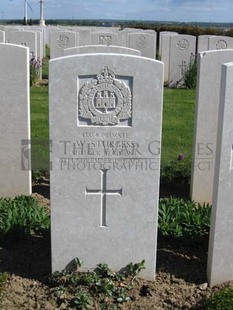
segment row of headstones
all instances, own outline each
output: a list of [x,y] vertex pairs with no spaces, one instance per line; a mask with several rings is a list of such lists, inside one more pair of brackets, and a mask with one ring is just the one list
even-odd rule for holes
[[[51,198],[52,252],[53,270],[60,270],[68,266],[74,257],[84,260],[86,269],[92,269],[100,262],[106,262],[118,271],[130,261],[136,262],[146,259],[146,268],[142,275],[148,279],[154,279],[156,258],[157,219],[159,191],[160,150],[162,119],[163,64],[158,61],[134,55],[98,53],[100,54],[81,54],[70,57],[62,57],[50,61],[50,93],[49,97],[50,135],[53,145],[53,149],[50,157],[53,168],[50,173]],[[192,187],[198,186],[195,195],[202,194],[201,199],[193,195],[193,199],[197,201],[213,201],[212,221],[209,246],[208,277],[211,286],[233,279],[232,256],[232,213],[231,203],[233,139],[232,116],[232,99],[233,64],[223,65],[221,75],[221,64],[233,60],[233,50],[227,51],[211,51],[200,54],[198,62],[199,69],[195,140],[195,149],[202,153],[194,159],[198,169],[194,169]],[[30,151],[29,64],[29,48],[8,44],[0,44],[1,90],[1,99],[0,133],[1,139],[0,196],[31,195]],[[212,169],[203,170],[200,162],[208,163],[211,155]]]
[[195,55],[201,52],[206,51],[212,50],[233,49],[233,37],[224,36],[202,35],[197,37],[188,35],[180,35],[175,32],[160,32],[159,49],[159,53],[161,61],[164,62],[164,81],[169,87],[173,87],[182,86],[184,76],[188,69],[195,59]]
[[[68,27],[64,28],[52,27],[20,27],[1,27],[5,32],[5,42],[24,45],[30,47],[30,53],[37,59],[42,59],[45,54],[45,43],[50,47],[50,59],[66,55],[65,50],[79,46],[95,46],[98,52],[100,46],[120,46],[138,50],[143,57],[156,58],[156,32],[152,30],[146,30],[144,31],[139,29],[127,28],[121,31],[117,28],[78,27]],[[207,35],[199,36],[196,44],[196,37],[188,35],[180,35],[175,32],[160,32],[159,45],[159,57],[164,64],[164,82],[170,87],[179,87],[183,86],[185,74],[189,68],[190,64],[195,58],[196,52],[218,49],[228,49],[233,48],[233,38],[224,36],[211,36]],[[108,48],[108,52],[115,51],[115,49]],[[0,38],[4,36],[1,32]],[[79,52],[78,48],[75,52]],[[71,51],[74,53],[75,49]]]
[[50,59],[63,56],[63,51],[65,48],[69,48],[77,46],[95,45],[114,46],[121,46],[139,50],[144,57],[155,59],[156,53],[156,32],[151,30],[137,30],[137,32],[132,30],[114,31],[106,31],[95,30],[93,31],[89,30],[81,30],[77,32],[71,31],[55,31],[50,33]]
[[[164,64],[164,82],[170,87],[178,87],[183,86],[184,77],[190,66],[195,60],[195,56],[197,52],[211,50],[228,49],[233,48],[233,38],[224,36],[206,36],[208,35],[199,36],[197,40],[198,44],[196,47],[196,37],[189,35],[180,35],[174,32],[160,32],[159,49],[159,57]],[[66,55],[65,50],[77,46],[81,46],[92,45],[96,46],[101,45],[106,46],[123,46],[141,51],[141,56],[148,57],[154,59],[156,58],[156,33],[147,33],[140,30],[127,30],[111,32],[103,32],[97,31],[95,28],[95,31],[82,30],[87,35],[82,37],[81,36],[81,32],[56,31],[50,33],[50,39],[51,59],[65,55]]]
[[[36,51],[34,39],[30,33],[33,32],[39,33],[40,39],[40,43],[44,52],[46,43],[51,49],[50,57],[53,58],[63,56],[63,49],[76,46],[93,45],[108,45],[131,47],[137,47],[138,50],[142,50],[143,57],[155,58],[156,50],[156,33],[152,30],[137,30],[137,32],[133,29],[119,32],[119,28],[109,28],[104,30],[100,27],[97,31],[96,27],[83,28],[81,27],[72,32],[70,28],[63,29],[54,27],[46,27],[42,28],[36,27],[12,27],[2,26],[0,29],[4,34],[5,39],[0,42],[26,44],[35,55]],[[129,38],[127,34],[133,34],[129,36]],[[37,44],[39,48],[38,41]]]

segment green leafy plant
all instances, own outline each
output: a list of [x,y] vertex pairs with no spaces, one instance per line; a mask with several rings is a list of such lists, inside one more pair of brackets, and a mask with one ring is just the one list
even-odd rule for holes
[[95,291],[99,294],[104,294],[105,296],[112,297],[114,293],[115,288],[114,283],[112,280],[113,279],[105,278],[104,279],[100,279],[99,281],[95,283]]
[[[136,264],[130,263],[128,264],[124,273],[114,272],[110,269],[108,265],[104,263],[97,265],[96,269],[92,272],[68,271],[64,270],[60,272],[55,272],[50,276],[49,283],[51,287],[51,293],[57,300],[57,305],[61,304],[61,300],[68,305],[77,309],[86,309],[91,307],[93,298],[99,302],[100,309],[117,309],[117,305],[131,300],[129,294],[133,287],[133,281],[135,277],[144,268],[144,260]],[[82,263],[81,259],[75,258],[78,265]],[[75,295],[75,299],[71,297]]]
[[99,276],[94,272],[88,272],[90,271],[83,273],[80,274],[79,284],[82,285],[84,285],[86,287],[93,288],[95,285],[99,280]]
[[48,176],[48,175],[47,171],[43,170],[39,170],[35,169],[35,171],[33,168],[32,173],[32,182],[35,184],[41,183],[44,179],[44,178]]
[[89,307],[92,303],[92,299],[90,295],[86,293],[81,292],[77,294],[76,293],[75,299],[74,297],[73,303],[76,309],[88,309]]
[[211,207],[209,204],[198,204],[192,201],[182,199],[174,198],[164,199],[160,199],[159,206],[159,230],[162,235],[169,236],[174,236],[178,237],[183,236],[190,237],[194,237],[203,235],[208,234],[210,225],[210,221]]
[[18,196],[13,199],[7,198],[0,198],[0,237],[10,233],[29,233],[32,231],[37,232],[41,231],[46,230],[50,227],[50,220],[49,215],[45,208],[39,205],[39,203],[33,198],[29,196]]
[[96,273],[101,277],[110,277],[114,276],[114,272],[110,269],[108,265],[104,263],[100,263],[102,264],[98,264],[96,269],[95,270]]
[[133,264],[131,261],[126,267],[127,269],[126,273],[131,276],[135,276],[138,275],[141,270],[145,269],[145,260],[142,260],[141,262]]
[[66,288],[64,286],[60,286],[53,289],[53,295],[58,298],[61,298],[64,293],[66,292]]
[[206,302],[205,304],[198,308],[198,309],[203,310],[232,310],[233,308],[233,288],[231,287],[225,287],[218,292],[213,295],[211,299]]
[[5,271],[4,273],[0,273],[0,298],[1,300],[1,295],[5,289],[5,286],[8,279],[8,275]]
[[120,288],[118,294],[117,302],[120,303],[126,302],[130,300],[130,296],[129,298],[128,293],[126,289],[124,288]]

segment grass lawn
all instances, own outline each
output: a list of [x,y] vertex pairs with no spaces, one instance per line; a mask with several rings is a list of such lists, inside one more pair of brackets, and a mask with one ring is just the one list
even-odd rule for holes
[[31,113],[31,128],[32,150],[32,170],[48,170],[49,164],[49,125],[48,121],[49,117],[48,106],[48,89],[47,85],[42,87],[31,87],[31,107],[30,105]]
[[[195,100],[195,90],[183,89],[170,89],[166,88],[164,91],[163,122],[162,135],[162,149],[161,172],[162,176],[177,175],[182,174],[179,176],[187,177],[190,175],[192,151],[193,136],[194,128]],[[183,152],[185,155],[185,161],[178,161],[178,155]]]
[[[169,181],[189,180],[191,169],[191,162],[194,122],[194,114],[195,90],[181,89],[172,89],[164,88],[164,95],[163,119],[162,142],[162,150],[161,173],[161,177]],[[36,141],[36,145],[32,146],[32,161],[33,169],[39,169],[37,163],[41,164],[41,160],[46,167],[48,167],[48,141],[49,137],[48,120],[48,86],[43,86],[41,87],[31,87],[31,125],[32,141]],[[178,156],[181,152],[185,154],[185,160],[181,161],[178,161]]]

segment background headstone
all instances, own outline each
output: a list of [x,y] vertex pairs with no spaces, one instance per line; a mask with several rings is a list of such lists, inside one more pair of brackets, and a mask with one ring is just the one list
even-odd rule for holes
[[216,50],[214,51],[209,51],[198,54],[198,69],[196,103],[196,109],[194,135],[192,158],[191,189],[191,199],[198,202],[212,202],[214,173],[217,128],[219,105],[220,84],[221,70],[221,64],[228,62],[233,61],[233,50]]
[[189,67],[190,61],[192,61],[195,56],[196,48],[196,38],[195,36],[187,35],[176,35],[174,36],[170,36],[170,46],[169,69],[169,87],[177,87],[182,86],[184,75],[188,68]]
[[18,26],[4,26],[4,29],[1,29],[5,31],[5,42],[8,43],[9,43],[10,37],[10,33],[12,32],[19,31],[20,29],[20,27]]
[[167,83],[168,83],[169,79],[169,70],[170,52],[170,48],[171,50],[170,43],[170,37],[174,35],[177,35],[177,33],[173,33],[169,32],[171,33],[165,33],[160,36],[160,49],[161,49],[160,53],[161,61],[164,62],[164,82]]
[[36,60],[38,58],[37,39],[37,32],[29,31],[11,31],[9,35],[9,42],[13,44],[16,44],[24,46],[29,47],[30,58],[35,57]]
[[0,197],[13,197],[17,195],[31,195],[31,187],[30,140],[30,125],[29,92],[29,49],[18,45],[6,44],[2,43],[0,46],[0,72],[1,82],[0,86],[1,92],[0,107],[1,105],[0,122],[0,139],[1,143],[0,148]]
[[129,33],[127,36],[127,46],[130,48],[136,49],[140,51],[142,56],[154,59],[156,58],[156,32],[153,34],[146,32],[135,32],[137,33],[132,32],[134,33]]
[[90,45],[91,43],[91,30],[89,29],[77,29],[76,32],[78,33],[79,37],[79,46],[81,46]]
[[210,50],[209,49],[209,39],[210,35],[200,35],[199,37],[198,35],[197,51],[198,53],[202,52]]
[[213,200],[212,214],[209,245],[207,274],[209,283],[211,287],[233,280],[233,227],[232,223],[233,215],[233,210],[232,206],[233,198],[233,124],[232,120],[233,118],[233,63],[222,65],[222,74],[219,113],[218,130],[216,156],[215,166]]
[[161,58],[162,51],[163,41],[162,37],[165,35],[174,35],[178,34],[177,32],[167,31],[160,31],[159,34],[159,55]]
[[84,261],[83,269],[94,269],[98,263],[106,263],[115,270],[119,270],[131,262],[138,262],[144,259],[146,268],[142,273],[145,278],[153,280],[155,275],[158,203],[159,193],[160,150],[161,132],[163,80],[163,64],[157,61],[136,56],[118,54],[83,54],[51,60],[49,69],[50,77],[50,137],[53,142],[51,181],[51,197],[52,267],[53,271],[64,269],[76,256]]
[[74,47],[77,45],[77,39],[76,34],[75,32],[67,31],[55,31],[50,33],[50,59],[52,59],[58,57],[62,57],[64,49]]
[[233,49],[233,39],[232,37],[224,36],[209,36],[208,40],[209,42],[208,44],[209,50],[216,50],[229,49]]

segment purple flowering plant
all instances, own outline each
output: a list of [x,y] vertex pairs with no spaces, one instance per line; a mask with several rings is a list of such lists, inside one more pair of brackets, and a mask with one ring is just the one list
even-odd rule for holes
[[35,57],[32,57],[30,61],[30,86],[35,86],[37,83],[38,82],[40,69],[42,66],[40,59],[36,59]]

